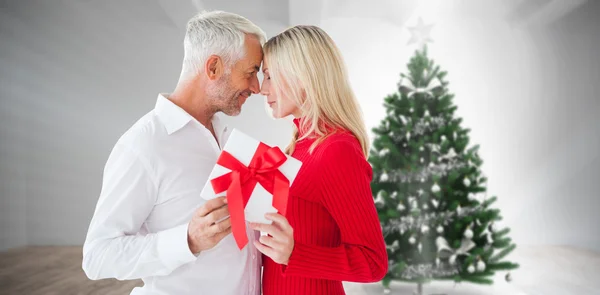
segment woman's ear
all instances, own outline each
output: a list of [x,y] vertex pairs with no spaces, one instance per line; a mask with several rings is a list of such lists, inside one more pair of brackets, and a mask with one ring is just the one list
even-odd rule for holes
[[307,95],[306,92],[305,88],[302,88],[301,91],[301,100],[303,104],[306,100]]

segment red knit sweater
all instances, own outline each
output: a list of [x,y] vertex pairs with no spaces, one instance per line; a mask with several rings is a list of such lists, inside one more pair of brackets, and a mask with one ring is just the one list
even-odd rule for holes
[[[295,245],[287,266],[278,264],[266,256],[263,256],[264,265],[262,286],[264,295],[323,294],[333,295],[345,294],[341,281],[366,282],[380,281],[388,271],[388,259],[382,232],[374,204],[370,187],[372,176],[372,168],[366,160],[358,141],[350,132],[339,132],[325,139],[310,155],[308,150],[315,139],[306,139],[298,142],[292,156],[303,162],[301,169],[291,187],[286,216],[294,231]],[[298,125],[297,119],[293,122]]]

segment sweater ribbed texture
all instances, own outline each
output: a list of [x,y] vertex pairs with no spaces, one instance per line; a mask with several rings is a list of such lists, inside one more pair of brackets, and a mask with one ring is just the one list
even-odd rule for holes
[[286,217],[294,230],[295,245],[287,266],[278,264],[263,255],[263,295],[324,294],[332,295],[345,294],[341,281],[365,282],[373,282],[381,280],[387,272],[388,266],[387,254],[381,228],[371,193],[370,184],[372,176],[372,168],[366,160],[358,141],[350,132],[339,132],[330,136],[324,141],[309,155],[309,149],[314,140],[309,138],[298,142],[292,156],[304,163],[291,188]]

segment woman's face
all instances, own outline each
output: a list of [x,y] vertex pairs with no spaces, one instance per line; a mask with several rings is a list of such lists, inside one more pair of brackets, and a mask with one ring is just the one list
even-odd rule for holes
[[[264,77],[260,93],[265,96],[266,96],[268,105],[272,110],[272,114],[274,118],[283,118],[293,114],[296,118],[300,116],[300,111],[293,100],[289,98],[287,94],[290,93],[289,89],[275,89],[275,85],[271,83],[271,77],[269,72],[268,63],[267,59],[263,59],[263,71]],[[280,92],[282,97],[278,97],[276,93]]]

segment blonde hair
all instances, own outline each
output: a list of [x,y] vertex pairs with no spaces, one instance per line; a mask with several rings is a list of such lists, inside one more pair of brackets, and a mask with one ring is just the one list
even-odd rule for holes
[[286,96],[293,100],[300,109],[304,118],[299,128],[306,131],[302,137],[298,138],[298,129],[294,129],[294,138],[286,150],[289,155],[294,151],[296,142],[310,136],[316,136],[317,139],[310,148],[310,152],[332,133],[327,131],[328,127],[347,129],[358,139],[365,157],[369,155],[369,140],[359,104],[349,84],[345,67],[341,54],[334,42],[323,30],[315,26],[295,26],[269,39],[264,46],[264,59],[268,60],[269,72],[278,99],[282,99],[282,91],[286,90]]

